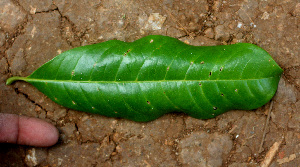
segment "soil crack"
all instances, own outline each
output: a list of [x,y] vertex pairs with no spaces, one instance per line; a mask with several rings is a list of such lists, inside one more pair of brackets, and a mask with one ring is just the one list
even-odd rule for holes
[[45,114],[47,119],[47,112],[48,112],[44,107],[37,103],[32,99],[25,93],[20,91],[18,88],[14,88],[14,90],[17,94],[21,94],[22,95],[33,104],[38,107],[45,111],[46,113]]

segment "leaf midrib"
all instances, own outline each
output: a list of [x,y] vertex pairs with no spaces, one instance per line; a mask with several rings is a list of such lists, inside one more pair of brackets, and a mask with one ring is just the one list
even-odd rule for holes
[[259,80],[272,79],[276,77],[257,78],[255,79],[243,79],[227,80],[221,79],[223,80],[163,80],[145,81],[87,81],[81,80],[83,81],[73,80],[56,80],[42,79],[38,79],[22,77],[12,77],[13,81],[17,80],[21,80],[29,82],[31,81],[42,82],[61,82],[78,83],[144,83],[161,82],[222,82],[229,81],[233,82],[238,81],[250,81]]

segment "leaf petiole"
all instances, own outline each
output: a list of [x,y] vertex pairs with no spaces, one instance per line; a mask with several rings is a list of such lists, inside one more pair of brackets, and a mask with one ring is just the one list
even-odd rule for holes
[[8,79],[7,80],[6,85],[9,85],[18,80],[21,80],[26,81],[26,77],[12,77]]

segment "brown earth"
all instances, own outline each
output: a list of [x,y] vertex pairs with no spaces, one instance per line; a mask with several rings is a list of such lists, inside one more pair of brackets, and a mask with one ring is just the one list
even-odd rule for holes
[[[299,30],[300,4],[298,0],[259,0],[255,1],[245,0],[206,0],[188,0],[184,1],[174,0],[155,0],[151,1],[141,0],[82,0],[63,1],[57,0],[0,0],[0,112],[24,115],[41,118],[55,125],[60,130],[60,140],[54,147],[42,148],[4,144],[0,144],[0,166],[157,166],[222,166],[237,167],[260,166],[261,162],[269,157],[265,155],[270,150],[276,151],[270,166],[299,166],[300,162],[300,81]],[[168,114],[154,121],[146,123],[138,123],[122,119],[111,118],[70,110],[56,104],[28,83],[18,82],[11,86],[5,86],[6,79],[12,76],[26,76],[30,74],[40,66],[60,53],[74,47],[101,42],[112,39],[131,41],[150,34],[159,34],[174,37],[193,45],[209,45],[230,44],[238,42],[254,43],[268,51],[279,65],[284,69],[277,93],[273,99],[273,107],[269,113],[270,103],[254,111],[231,111],[209,120],[198,120],[183,114]],[[280,143],[278,150],[272,145],[276,142]],[[270,122],[266,120],[270,115]]]

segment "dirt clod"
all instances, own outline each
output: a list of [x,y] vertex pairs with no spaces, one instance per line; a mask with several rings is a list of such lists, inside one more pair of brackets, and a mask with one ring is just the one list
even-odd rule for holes
[[230,139],[229,135],[225,135],[217,133],[211,134],[209,134],[205,132],[196,132],[187,136],[180,141],[178,146],[179,152],[178,151],[179,157],[179,161],[185,166],[221,166],[223,161],[222,157],[224,156],[226,157],[232,148],[233,144],[233,143]]
[[9,0],[2,0],[0,3],[1,8],[0,11],[0,27],[4,29],[5,31],[10,32],[15,32],[15,30],[19,24],[20,24],[24,21],[26,17],[26,13],[18,6],[11,1]]

